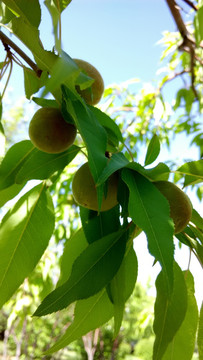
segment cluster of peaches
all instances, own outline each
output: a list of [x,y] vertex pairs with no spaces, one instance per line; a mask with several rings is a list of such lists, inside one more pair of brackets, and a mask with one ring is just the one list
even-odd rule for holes
[[[59,108],[49,107],[43,107],[36,111],[31,121],[29,127],[29,137],[35,147],[42,151],[49,153],[61,153],[68,149],[75,141],[77,130],[74,124],[65,121]],[[167,181],[157,181],[153,183],[168,201],[170,206],[170,215],[173,220],[175,228],[174,232],[178,233],[182,231],[188,223],[192,214],[192,208],[190,200],[187,196],[181,189],[171,182]],[[98,212],[97,193],[94,181],[87,162],[77,170],[74,176],[72,186],[73,195],[75,200],[79,205]],[[82,71],[94,80],[90,90],[89,88],[82,90],[76,86],[77,91],[87,104],[92,105],[96,105],[101,99],[104,89],[104,83],[101,75],[96,68],[87,62],[79,59],[74,59],[75,62]],[[118,177],[117,171],[108,178],[108,190],[103,199],[100,211],[106,211],[117,205]]]

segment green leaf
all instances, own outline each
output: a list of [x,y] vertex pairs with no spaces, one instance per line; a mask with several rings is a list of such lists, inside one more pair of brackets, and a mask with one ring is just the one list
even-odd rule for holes
[[42,95],[43,96],[44,96],[49,92],[53,93],[55,90],[59,89],[61,85],[67,82],[68,82],[70,88],[74,89],[74,85],[80,71],[79,68],[73,60],[67,53],[63,52],[62,52],[60,57],[58,57],[53,67],[52,68],[51,75],[48,79],[45,85],[45,89]]
[[2,190],[0,190],[0,208],[10,200],[14,198],[23,188],[24,186],[24,184],[14,184]]
[[12,29],[14,33],[28,48],[32,53],[34,57],[37,64],[41,70],[44,70],[50,72],[58,57],[52,52],[44,50],[39,37],[39,30],[35,27],[25,21],[20,17],[18,18],[14,18],[11,23]]
[[194,224],[203,231],[203,219],[199,213],[194,209],[192,211],[192,215],[191,222]]
[[14,184],[15,182],[15,177],[18,172],[27,159],[30,157],[34,149],[34,147],[30,140],[25,140],[20,142],[13,145],[7,152],[0,166],[0,190],[4,189]]
[[184,100],[184,105],[186,110],[188,114],[189,115],[192,109],[192,106],[194,102],[195,97],[194,93],[192,89],[186,89],[184,88],[179,90],[176,96],[176,102],[174,106],[174,110],[175,110],[179,107],[180,107],[182,100]]
[[203,360],[203,302],[201,307],[199,320],[198,333],[197,341],[199,356],[199,360]]
[[196,40],[198,45],[200,44],[203,39],[203,6],[201,6],[198,10],[194,18],[195,34]]
[[46,153],[34,148],[31,155],[24,163],[17,174],[15,180],[16,183],[20,183],[25,182],[32,179],[39,179],[41,180],[49,178],[53,173],[57,171],[65,168],[74,158],[79,152],[80,148],[74,145],[64,152],[57,154],[50,154]]
[[185,317],[180,327],[173,338],[172,342],[168,346],[166,351],[162,359],[165,360],[178,360],[182,359],[187,360],[191,360],[194,352],[196,338],[196,334],[198,322],[198,308],[194,294],[195,289],[194,288],[194,280],[192,274],[188,271],[184,272],[185,281],[187,288],[187,309]]
[[107,143],[107,138],[106,133],[102,126],[101,126],[93,112],[87,107],[85,103],[74,94],[71,90],[64,86],[62,86],[63,95],[66,102],[68,112],[71,114],[87,148],[88,154],[88,160],[91,172],[96,184],[98,177],[99,177],[107,162],[107,157],[106,159],[105,154]]
[[14,206],[4,217],[0,226],[0,251],[1,255],[0,260],[0,307],[12,296],[19,286],[35,267],[46,249],[54,228],[54,211],[51,196],[44,185],[40,184],[32,189],[20,198]]
[[37,28],[39,27],[41,20],[41,10],[40,5],[38,0],[28,0],[30,1],[24,0],[17,0],[19,1],[11,0],[5,0],[3,1],[8,7],[15,15],[23,17],[25,20],[33,26]]
[[120,231],[113,233],[94,242],[85,249],[75,261],[72,268],[72,272],[68,280],[61,286],[56,289],[45,298],[34,314],[34,316],[41,316],[64,308],[76,300],[88,298],[98,292],[111,281],[121,265],[125,250],[125,235],[124,230],[120,230]]
[[[2,159],[5,153],[5,149],[6,139],[3,126],[1,122],[0,123],[0,160]],[[2,115],[2,105],[0,102],[0,119]]]
[[150,141],[149,145],[148,146],[146,155],[145,160],[145,166],[146,166],[154,162],[158,156],[160,152],[160,146],[159,137],[155,134],[154,134]]
[[[55,5],[58,9],[60,12],[60,13],[64,10],[65,10],[67,6],[71,3],[72,0],[54,0]],[[59,4],[59,8],[58,6]]]
[[186,287],[183,273],[177,263],[174,263],[174,286],[172,295],[169,300],[166,289],[164,276],[163,271],[160,272],[157,278],[156,282],[157,296],[155,304],[155,308],[154,331],[156,336],[154,345],[153,354],[153,360],[161,360],[169,344],[173,339],[178,330],[183,322],[186,314],[187,306],[187,289]]
[[59,350],[65,347],[75,340],[80,338],[87,333],[94,329],[98,328],[109,320],[113,315],[113,306],[109,299],[105,289],[104,289],[92,297],[84,300],[77,301],[75,309],[74,317],[74,321],[68,328],[65,333],[45,354],[50,354]]
[[170,171],[169,167],[166,164],[162,163],[157,164],[155,167],[148,169],[146,169],[138,163],[134,162],[130,162],[127,166],[127,168],[133,169],[146,177],[150,180],[168,180],[169,175]]
[[118,170],[124,167],[129,164],[129,162],[126,158],[123,153],[117,153],[113,154],[106,166],[99,177],[97,181],[97,185],[99,185],[105,182],[109,177],[111,175]]
[[77,257],[81,254],[86,247],[87,247],[88,243],[85,237],[83,229],[81,228],[69,239],[67,239],[65,245],[62,257],[61,256],[60,273],[60,277],[57,286],[59,286],[66,282],[71,274],[72,266]]
[[121,225],[120,226],[119,215],[119,207],[117,206],[107,211],[101,212],[98,215],[98,212],[82,207],[80,207],[80,216],[84,232],[87,240],[89,244],[111,233],[118,231]]
[[15,14],[2,2],[0,3],[1,9],[1,23],[4,24],[8,24],[15,16]]
[[122,178],[128,186],[130,192],[128,209],[129,211],[129,215],[135,224],[145,232],[148,240],[148,247],[150,254],[154,256],[156,260],[158,260],[163,270],[165,278],[168,294],[171,293],[173,286],[173,255],[174,251],[173,238],[174,226],[169,214],[170,212],[168,202],[164,196],[157,190],[153,184],[140,174],[127,169],[122,169]]
[[102,112],[99,108],[92,106],[88,105],[90,106],[88,106],[95,115],[100,123],[105,129],[107,132],[110,131],[114,134],[118,141],[120,141],[122,144],[124,140],[123,139],[122,134],[119,127],[118,126],[115,122],[115,120],[111,119],[106,113]]
[[36,72],[27,67],[23,67],[24,75],[24,82],[25,94],[28,100],[29,99],[30,99],[33,94],[39,91],[39,89],[43,86],[45,81],[47,77],[47,74],[44,72],[43,71],[40,77],[40,79],[36,74]]
[[56,100],[43,98],[33,97],[32,96],[32,101],[33,101],[38,105],[41,107],[49,107],[58,108],[59,106]]
[[117,273],[110,283],[110,292],[112,301],[114,305],[114,338],[118,335],[122,321],[125,305],[125,303],[133,292],[137,278],[138,268],[137,258],[134,250],[132,245],[129,251],[127,252],[119,269]]
[[185,186],[189,185],[195,182],[203,181],[203,159],[200,159],[202,160],[188,162],[183,165],[176,170],[178,173],[187,175],[185,177],[184,187]]

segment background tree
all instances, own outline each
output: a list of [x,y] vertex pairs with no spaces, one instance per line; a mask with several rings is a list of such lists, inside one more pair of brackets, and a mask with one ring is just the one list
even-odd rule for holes
[[[201,118],[202,110],[202,21],[203,13],[202,2],[195,4],[189,1],[183,1],[192,10],[189,25],[184,20],[184,11],[172,0],[166,0],[179,32],[165,35],[163,42],[168,46],[162,54],[169,70],[153,88],[142,88],[138,94],[132,94],[126,85],[105,90],[103,103],[96,108],[94,100],[94,75],[83,69],[61,48],[62,13],[71,1],[45,1],[52,19],[55,41],[54,52],[43,49],[38,30],[41,19],[41,4],[36,0],[27,6],[27,2],[23,0],[18,3],[9,0],[1,2],[2,24],[5,30],[13,32],[32,54],[33,60],[2,30],[0,36],[6,54],[1,64],[1,77],[8,76],[2,95],[2,104],[14,61],[23,68],[26,97],[45,109],[49,107],[53,113],[59,108],[63,119],[68,127],[77,129],[77,136],[74,142],[67,150],[58,153],[39,149],[28,139],[17,142],[7,150],[0,166],[0,200],[2,208],[11,199],[18,195],[17,201],[2,219],[0,230],[1,259],[0,264],[0,300],[1,306],[8,302],[28,277],[34,285],[37,272],[36,267],[52,238],[57,247],[50,242],[52,253],[60,254],[60,276],[51,267],[42,282],[43,292],[35,294],[35,319],[59,311],[65,312],[65,321],[69,321],[69,308],[74,304],[74,318],[60,339],[46,351],[46,356],[61,349],[114,318],[114,338],[118,337],[126,302],[132,293],[137,279],[137,263],[142,267],[142,260],[136,257],[132,241],[143,232],[146,236],[149,252],[161,269],[156,281],[157,295],[155,305],[153,329],[155,336],[152,359],[183,358],[191,359],[194,351],[196,336],[200,360],[202,356],[202,317],[198,310],[194,294],[193,276],[189,270],[183,271],[174,259],[174,244],[178,241],[188,247],[202,266],[203,220],[194,208],[187,226],[174,235],[174,217],[169,205],[181,206],[182,197],[168,202],[153,183],[170,180],[170,184],[176,183],[185,188],[195,187],[200,201],[202,197],[202,175],[203,171]],[[169,148],[174,135],[182,133],[193,134],[192,142],[199,148],[200,159],[187,161],[182,164],[155,162],[165,141]],[[79,208],[72,193],[72,180],[79,166],[88,160],[92,182],[96,184],[98,209],[91,209],[86,201]],[[109,177],[113,174],[117,176],[117,205],[105,211],[99,211],[108,192]],[[169,82],[181,76],[185,85],[178,90],[174,108],[164,100],[164,90]],[[27,319],[20,322],[21,338],[16,340],[17,347],[16,356],[20,356],[22,339]],[[44,135],[42,142],[47,143],[49,127],[43,126],[38,136]],[[139,162],[138,144],[140,149],[144,149],[145,158]],[[1,140],[5,137],[2,120],[1,129]],[[55,127],[53,145],[57,139],[57,132]],[[83,96],[85,90],[91,97]],[[34,310],[28,307],[29,313]],[[23,291],[23,299],[27,297]]]

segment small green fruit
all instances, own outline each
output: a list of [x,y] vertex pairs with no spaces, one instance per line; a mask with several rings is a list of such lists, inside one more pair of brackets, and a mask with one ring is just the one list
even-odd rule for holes
[[[95,211],[98,211],[97,193],[94,181],[91,173],[89,167],[88,163],[85,163],[78,169],[74,176],[72,184],[72,189],[74,198],[77,203],[82,206]],[[108,182],[108,189],[106,197],[104,195],[102,203],[101,211],[106,211],[112,208],[117,205],[118,201],[117,200],[117,196],[118,178],[116,172],[109,177]]]
[[158,189],[165,197],[168,200],[170,208],[170,216],[172,219],[174,223],[175,229],[174,234],[178,233],[184,230],[185,226],[186,227],[190,220],[192,215],[192,205],[189,198],[188,197],[181,189],[174,184],[168,181],[156,181],[158,182],[154,182],[154,184]]
[[103,79],[101,75],[95,67],[89,63],[83,60],[77,59],[73,59],[79,67],[82,70],[90,77],[94,79],[94,82],[91,87],[83,90],[80,90],[79,86],[75,86],[77,91],[86,102],[87,104],[92,105],[96,105],[100,100],[104,91],[104,84]]
[[60,110],[56,108],[47,107],[43,107],[36,111],[36,112],[31,120],[29,127],[29,135],[30,139],[36,148],[47,153],[59,153],[64,151],[68,149],[73,143],[75,139],[76,135],[76,127],[72,124],[66,122],[63,117]]

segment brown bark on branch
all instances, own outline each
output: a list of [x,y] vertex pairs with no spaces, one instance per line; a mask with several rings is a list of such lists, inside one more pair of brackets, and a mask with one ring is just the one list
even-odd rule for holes
[[23,51],[9,38],[1,31],[0,32],[0,39],[2,42],[7,52],[11,50],[8,48],[11,48],[20,55],[20,57],[24,59],[24,60],[35,72],[38,77],[40,77],[42,72],[42,70],[38,68],[38,67]]
[[194,85],[195,79],[194,69],[195,61],[196,58],[195,55],[196,44],[194,40],[190,36],[190,35],[182,18],[181,15],[179,8],[175,0],[166,0],[172,15],[176,24],[181,35],[183,40],[181,45],[179,46],[179,50],[185,51],[189,53],[190,53],[190,58],[191,62],[190,66],[191,78],[191,87],[194,93],[196,98],[198,98],[198,95]]

